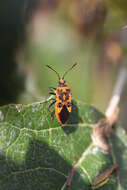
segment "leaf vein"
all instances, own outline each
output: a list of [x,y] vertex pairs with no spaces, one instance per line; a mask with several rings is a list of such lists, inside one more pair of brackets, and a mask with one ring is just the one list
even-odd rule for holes
[[91,185],[92,183],[92,181],[88,173],[84,167],[80,166],[80,167],[82,170],[87,176],[90,183]]
[[[61,126],[60,126],[53,128],[43,129],[39,130],[27,128],[26,127],[22,128],[20,128],[14,125],[7,122],[4,122],[4,124],[8,124],[11,125],[9,126],[18,130],[22,130],[21,131],[25,130],[38,133],[41,132],[45,131],[43,132],[49,131],[49,132],[53,130],[56,130],[61,129]],[[74,124],[68,126],[75,127],[77,126],[82,127],[91,127],[91,125],[86,123],[82,124],[83,123],[79,124],[78,125],[76,124],[77,125]]]
[[6,159],[8,162],[8,152],[11,147],[17,142],[21,134],[21,131],[20,131],[17,137],[13,143],[9,145],[6,151]]

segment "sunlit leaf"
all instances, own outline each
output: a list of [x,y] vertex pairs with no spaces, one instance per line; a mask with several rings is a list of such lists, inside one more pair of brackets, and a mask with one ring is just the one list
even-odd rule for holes
[[[0,108],[0,190],[36,190],[62,190],[66,189],[73,190],[90,190],[92,182],[96,176],[113,163],[111,154],[106,154],[98,148],[93,146],[91,138],[92,124],[97,122],[100,118],[104,117],[104,115],[91,106],[77,101],[73,101],[73,108],[67,126],[61,127],[55,117],[52,119],[48,106],[49,102],[34,103],[29,105],[9,105]],[[115,173],[113,174],[106,184],[100,188],[108,190],[112,189],[116,190],[117,182]],[[74,166],[75,166],[74,174],[70,183],[70,187],[66,187],[66,180],[71,171]],[[123,151],[121,144],[120,150]]]

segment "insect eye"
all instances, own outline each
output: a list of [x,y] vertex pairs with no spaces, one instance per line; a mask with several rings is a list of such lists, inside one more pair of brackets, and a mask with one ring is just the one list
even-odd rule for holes
[[67,107],[71,107],[72,106],[71,102],[67,102]]
[[59,108],[63,107],[62,106],[62,103],[58,103],[57,106]]

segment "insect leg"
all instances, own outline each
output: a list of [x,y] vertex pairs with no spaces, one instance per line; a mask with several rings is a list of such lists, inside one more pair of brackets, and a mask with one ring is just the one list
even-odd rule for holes
[[49,87],[50,91],[49,94],[52,95],[56,95],[56,88],[52,87]]
[[51,95],[45,102],[47,102],[47,103],[51,101],[55,101],[55,97],[52,97],[55,95]]
[[55,92],[52,91],[48,93],[51,95],[56,95]]
[[55,104],[56,100],[55,100],[49,105],[49,109],[50,108]]
[[49,89],[50,89],[53,90],[51,89],[56,90],[56,88],[54,87],[49,87]]
[[56,88],[52,87],[49,87],[50,91],[54,93],[55,95],[56,93]]

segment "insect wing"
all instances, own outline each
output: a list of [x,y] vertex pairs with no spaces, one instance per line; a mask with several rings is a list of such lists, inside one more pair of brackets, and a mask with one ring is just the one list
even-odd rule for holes
[[66,123],[66,122],[68,119],[70,114],[66,106],[67,105],[63,105],[61,109],[62,110],[58,110],[57,106],[56,109],[56,116],[61,125]]
[[69,117],[71,110],[72,105],[71,101],[71,97],[70,88],[66,86],[67,87],[58,87],[56,91],[56,104],[55,108],[56,116],[61,125],[64,124],[65,124]]

